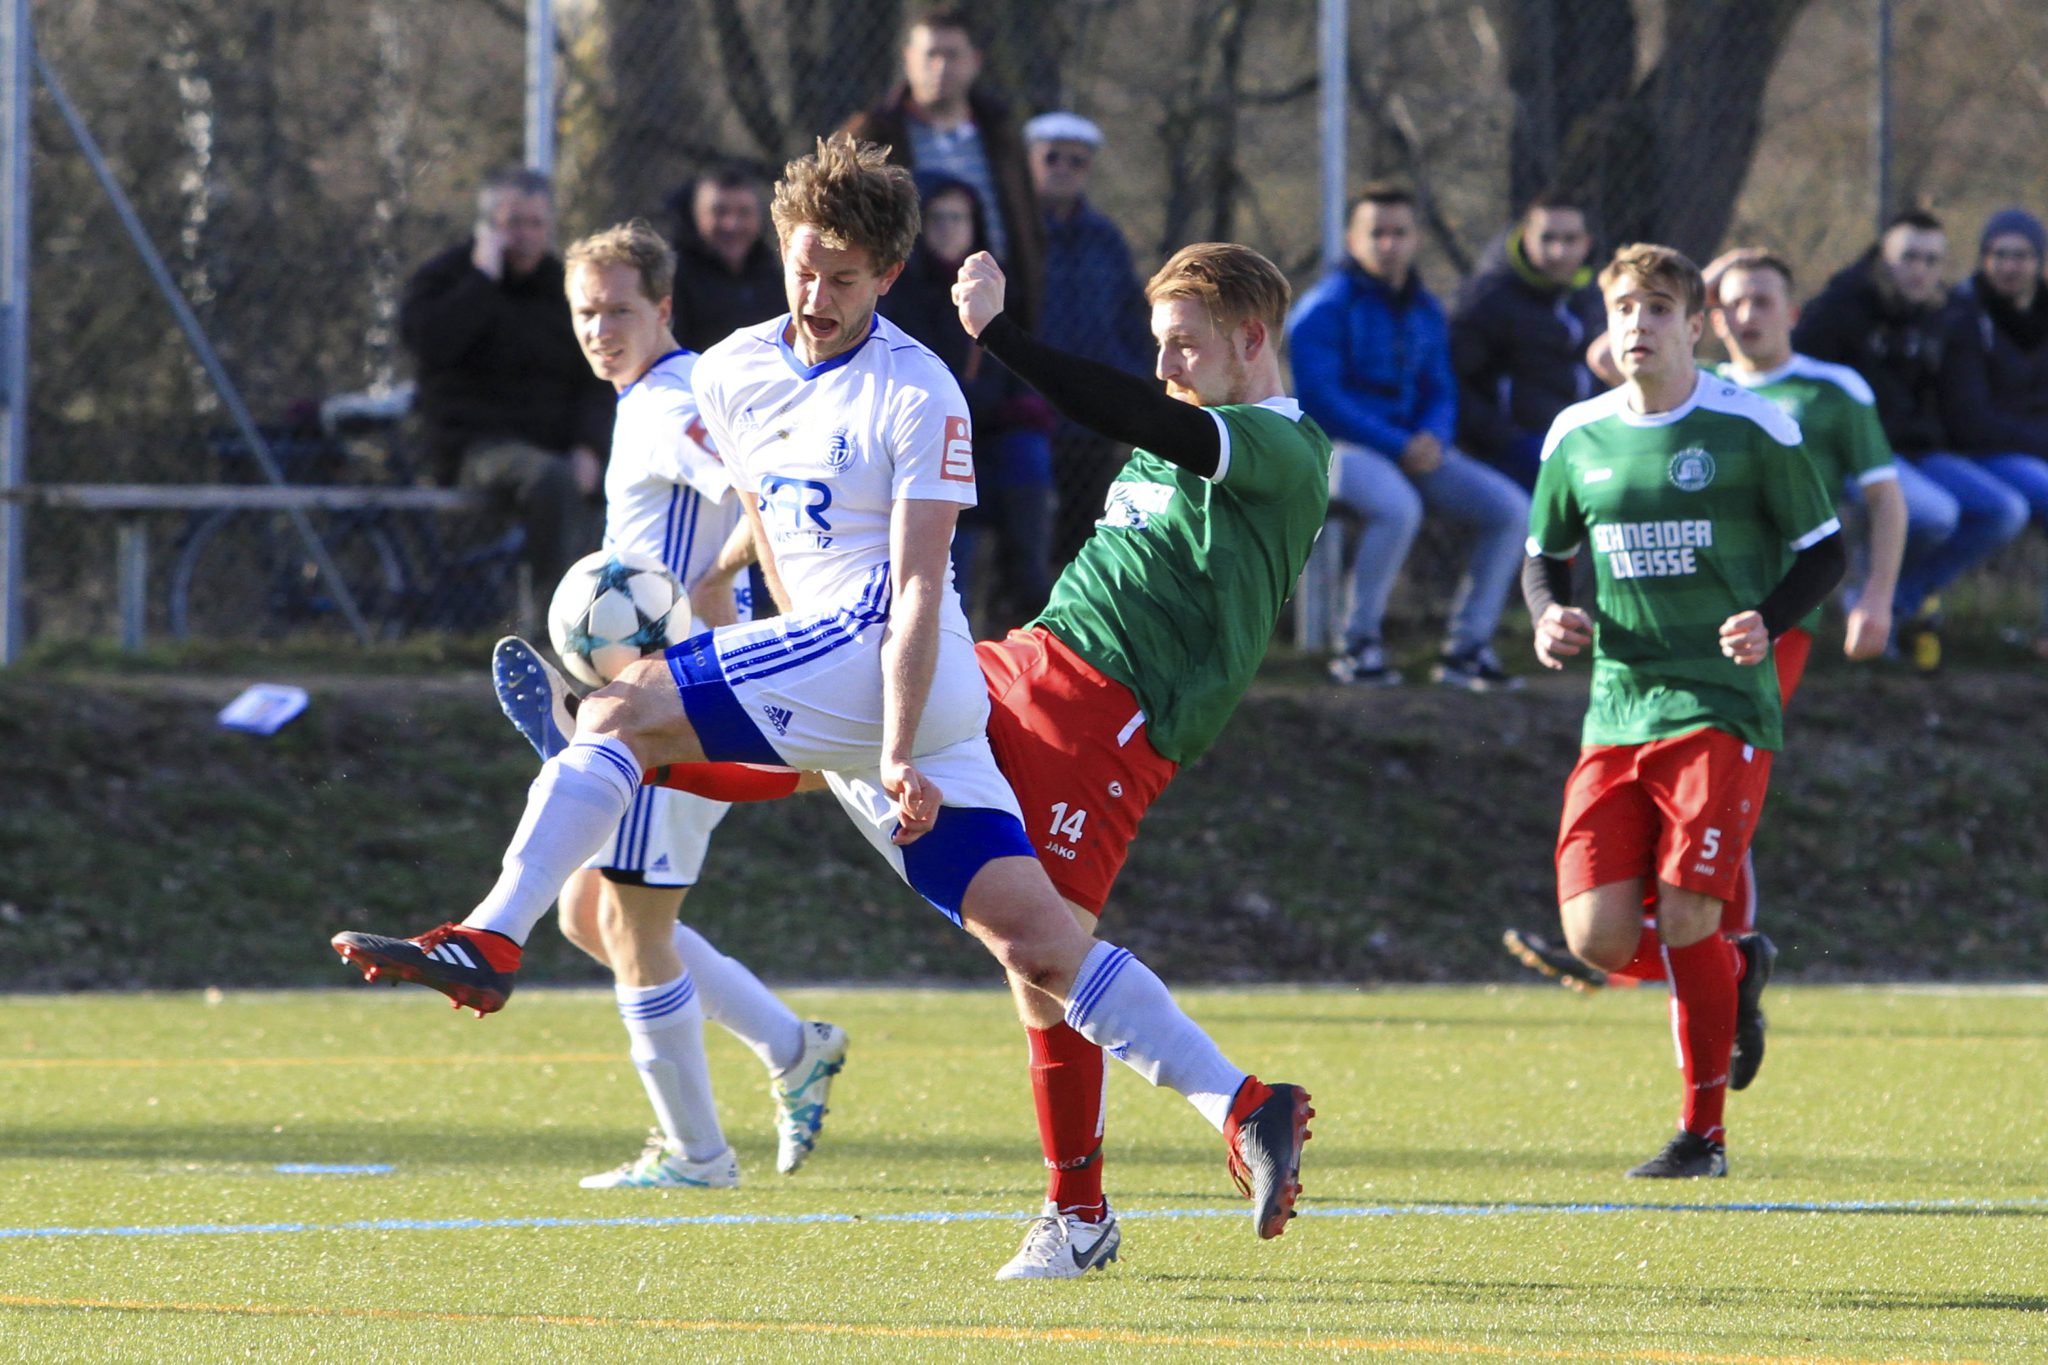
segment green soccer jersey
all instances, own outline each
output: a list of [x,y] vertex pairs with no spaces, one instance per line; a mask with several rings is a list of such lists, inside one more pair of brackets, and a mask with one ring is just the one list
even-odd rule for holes
[[1565,409],[1549,431],[1531,513],[1530,551],[1562,559],[1589,548],[1595,576],[1593,677],[1582,742],[1587,745],[1637,744],[1713,726],[1769,751],[1782,744],[1782,721],[1774,665],[1738,666],[1719,651],[1719,628],[1726,618],[1758,607],[1784,574],[1787,550],[1802,550],[1839,530],[1832,504],[1810,462],[1799,455],[1800,431],[1777,407],[1743,389],[1702,372],[1690,397],[1672,411],[1645,416],[1629,410],[1625,387]]
[[[1853,483],[1860,487],[1898,477],[1891,450],[1875,410],[1873,394],[1866,382],[1852,369],[1795,353],[1785,364],[1765,373],[1749,373],[1725,363],[1716,368],[1719,375],[1773,402],[1799,426],[1804,438],[1804,449],[1830,496],[1841,497]],[[1818,606],[1799,624],[1810,631],[1818,628],[1823,613]]]
[[1162,756],[1179,764],[1193,761],[1213,742],[1244,693],[1268,647],[1273,629],[1326,518],[1331,441],[1291,398],[1274,398],[1260,404],[1211,408],[1223,437],[1223,457],[1215,477],[1205,479],[1145,450],[1136,451],[1111,487],[1097,528],[1055,583],[1047,607],[1037,620],[1100,671],[1130,688],[1145,712],[1150,742]]

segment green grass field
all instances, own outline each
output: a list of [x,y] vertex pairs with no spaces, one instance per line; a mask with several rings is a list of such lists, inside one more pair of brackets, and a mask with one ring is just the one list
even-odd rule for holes
[[[817,1156],[797,1177],[776,1176],[764,1080],[752,1057],[714,1028],[710,1050],[744,1185],[719,1192],[588,1192],[574,1181],[637,1151],[647,1115],[608,994],[530,991],[481,1024],[418,991],[0,997],[0,1361],[473,1361],[1271,1359],[1737,1362],[2048,1361],[2048,1014],[2042,994],[1793,987],[1772,992],[1771,1057],[1755,1087],[1731,1101],[1731,1178],[1673,1188],[1619,1177],[1667,1136],[1677,1091],[1661,991],[1578,999],[1554,988],[1192,992],[1187,1001],[1239,1061],[1315,1091],[1303,1216],[1279,1242],[1259,1244],[1226,1179],[1220,1142],[1185,1104],[1112,1066],[1107,1180],[1126,1225],[1123,1262],[1081,1283],[992,1283],[1042,1190],[1020,1040],[996,991],[796,991],[799,1008],[847,1025],[854,1043]],[[385,1174],[286,1174],[291,1163],[391,1166]]]

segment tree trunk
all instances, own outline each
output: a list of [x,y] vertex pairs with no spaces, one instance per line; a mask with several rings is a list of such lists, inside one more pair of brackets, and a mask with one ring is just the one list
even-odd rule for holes
[[1638,31],[1629,0],[1499,0],[1516,106],[1508,178],[1517,207],[1545,187],[1585,193],[1603,239],[1613,244],[1642,240],[1664,242],[1699,257],[1715,248],[1726,230],[1759,137],[1761,106],[1769,77],[1807,0],[1720,0],[1667,6],[1664,51],[1640,82],[1632,79]]

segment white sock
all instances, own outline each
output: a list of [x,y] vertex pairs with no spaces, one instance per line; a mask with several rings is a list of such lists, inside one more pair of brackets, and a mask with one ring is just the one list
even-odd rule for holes
[[631,1055],[663,1133],[692,1161],[706,1161],[724,1151],[727,1145],[717,1117],[703,1044],[703,1015],[691,976],[687,972],[671,983],[643,988],[615,985],[617,1004],[631,1042]]
[[523,945],[534,927],[554,902],[567,878],[611,838],[640,784],[640,767],[629,749],[614,738],[576,739],[560,754],[546,762],[530,787],[526,812],[503,857],[501,876],[490,892],[462,922],[468,926],[496,931]]
[[697,986],[704,1016],[722,1025],[754,1052],[771,1072],[779,1073],[795,1063],[803,1050],[802,1021],[741,962],[721,952],[693,929],[679,921],[673,935],[674,946]]
[[1217,1130],[1222,1132],[1232,1101],[1248,1074],[1232,1065],[1206,1033],[1180,1009],[1160,979],[1131,953],[1106,942],[1097,942],[1086,957],[1067,996],[1067,1024],[1135,1070],[1151,1084],[1169,1087],[1188,1099]]

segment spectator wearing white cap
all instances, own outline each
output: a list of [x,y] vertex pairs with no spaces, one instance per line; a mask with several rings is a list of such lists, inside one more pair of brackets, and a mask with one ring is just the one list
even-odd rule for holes
[[[1024,127],[1032,177],[1045,222],[1045,287],[1039,335],[1054,347],[1140,375],[1150,375],[1153,366],[1149,311],[1126,237],[1114,222],[1087,202],[1085,193],[1104,134],[1094,122],[1073,112],[1057,111],[1035,116]],[[1093,433],[1067,422],[1055,438],[1053,480],[1058,492],[1053,551],[1055,565],[1070,560],[1090,531],[1127,452]]]

